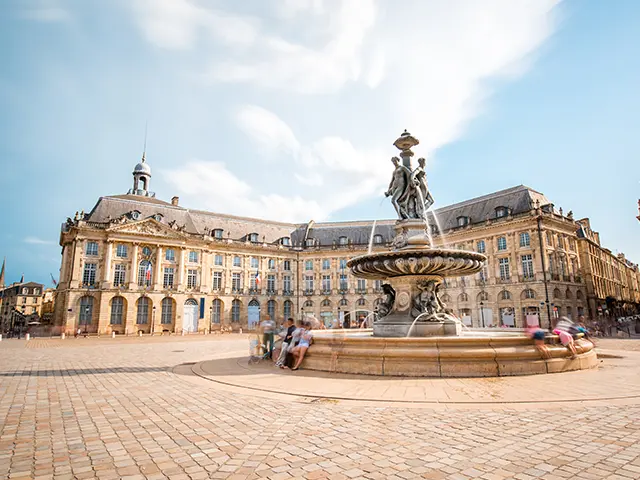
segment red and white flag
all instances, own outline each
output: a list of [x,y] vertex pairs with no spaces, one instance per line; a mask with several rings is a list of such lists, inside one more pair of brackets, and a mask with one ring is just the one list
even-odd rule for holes
[[146,267],[145,274],[145,278],[148,282],[149,281],[151,280],[151,276],[152,270],[151,263],[148,263]]
[[260,275],[258,271],[256,271],[255,277],[255,281],[256,287],[258,287],[260,283]]

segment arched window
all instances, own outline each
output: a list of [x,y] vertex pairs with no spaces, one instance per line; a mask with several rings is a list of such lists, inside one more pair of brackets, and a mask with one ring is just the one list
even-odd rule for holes
[[522,295],[523,299],[534,299],[535,297],[535,292],[531,289],[528,289],[524,290]]
[[467,294],[463,292],[459,295],[458,300],[460,302],[468,302],[469,300],[469,298]]
[[374,244],[381,244],[383,243],[383,239],[382,235],[378,234],[377,234],[375,235],[374,236],[374,240],[373,238]]
[[119,296],[113,298],[111,302],[111,310],[110,323],[113,325],[121,325],[123,322],[124,302],[124,298]]
[[576,296],[577,300],[583,300],[583,295],[582,291],[578,290]]
[[138,299],[137,306],[137,315],[136,324],[145,324],[149,323],[149,319],[150,301],[148,297],[142,297]]
[[222,319],[223,305],[221,300],[219,299],[214,299],[212,303],[212,314],[211,323],[216,324],[218,324],[222,323]]
[[504,290],[500,292],[499,300],[509,300],[511,299],[511,295],[509,291],[505,290]]
[[331,307],[331,301],[328,299],[326,299],[322,301],[321,304],[322,307]]
[[377,306],[383,302],[385,300],[382,298],[377,298],[374,302],[374,306]]
[[241,304],[240,300],[235,299],[237,300],[233,300],[232,305],[232,316],[231,321],[234,323],[239,323],[240,321],[240,314]]
[[185,301],[185,305],[193,306],[197,306],[198,304],[198,302],[194,299],[190,298]]
[[83,296],[80,300],[79,319],[78,321],[79,325],[90,325],[92,322],[92,315],[94,303],[94,298],[90,296]]
[[573,297],[572,292],[568,289],[567,289],[565,294],[565,298],[568,300],[571,300]]
[[152,265],[150,261],[146,260],[142,260],[139,264],[138,273],[138,285],[147,287],[151,286],[152,272]]
[[553,294],[554,298],[559,299],[563,298],[562,297],[562,295],[559,289],[557,288],[555,288]]
[[173,323],[174,315],[174,302],[172,298],[166,298],[162,299],[161,308],[161,323],[166,325]]
[[478,294],[478,301],[483,301],[481,302],[487,301],[489,300],[489,296],[488,293],[483,291]]
[[360,306],[365,306],[366,304],[366,300],[363,298],[359,298],[357,301],[357,305]]
[[276,304],[275,300],[269,300],[267,303],[267,311],[268,315],[271,320],[275,321]]
[[442,301],[442,302],[447,303],[451,301],[450,295],[446,294],[441,297]]
[[348,304],[348,302],[346,298],[342,298],[339,303],[340,306],[347,306]]
[[284,303],[283,312],[285,320],[286,319],[290,318],[292,315],[293,304],[291,301],[287,300]]
[[313,307],[313,302],[310,300],[308,300],[304,302],[303,307],[307,308],[309,307]]

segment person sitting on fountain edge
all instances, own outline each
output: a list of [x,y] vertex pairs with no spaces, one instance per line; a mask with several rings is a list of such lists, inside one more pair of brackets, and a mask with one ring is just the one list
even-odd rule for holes
[[305,356],[306,352],[311,345],[313,336],[311,331],[312,327],[310,322],[304,322],[304,329],[301,334],[300,339],[296,347],[293,348],[292,353],[296,359],[296,363],[292,369],[293,370],[298,370]]

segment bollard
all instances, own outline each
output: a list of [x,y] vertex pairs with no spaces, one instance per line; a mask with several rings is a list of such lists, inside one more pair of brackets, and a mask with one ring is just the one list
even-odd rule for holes
[[242,334],[243,332],[241,327],[239,330],[239,334]]
[[30,335],[28,332],[25,336],[26,341],[29,341],[30,339]]
[[184,336],[185,335],[185,331],[183,328],[181,335]]
[[208,335],[209,331],[208,333],[208,330],[205,329],[204,332],[205,335]]
[[143,334],[141,330],[138,332],[139,337],[142,337],[142,333]]
[[64,340],[66,337],[65,333],[63,331],[61,334],[61,340]]
[[112,332],[112,338],[115,338],[116,336],[116,332]]
[[0,334],[0,343],[2,340],[2,334]]

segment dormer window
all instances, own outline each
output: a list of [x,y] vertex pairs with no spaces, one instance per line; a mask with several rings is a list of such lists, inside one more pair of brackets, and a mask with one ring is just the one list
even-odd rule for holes
[[248,239],[250,242],[257,243],[259,242],[258,234],[256,233],[251,233],[248,235]]
[[217,239],[222,239],[223,237],[223,229],[214,229],[212,233],[212,236]]
[[153,215],[154,220],[161,222],[163,218],[163,215],[159,213],[155,213],[157,214]]
[[468,225],[470,222],[470,221],[469,217],[465,216],[461,216],[457,217],[457,224],[460,228],[461,227]]
[[130,213],[130,217],[134,220],[139,220],[141,215],[139,211],[135,210]]
[[509,212],[509,210],[507,207],[501,206],[496,208],[496,218],[500,218],[508,216]]
[[383,243],[383,239],[382,235],[377,234],[375,235],[373,240],[374,244],[381,244]]
[[312,238],[307,238],[305,242],[305,244],[307,247],[311,247],[314,246],[314,239]]
[[342,236],[340,237],[339,238],[339,245],[347,245],[348,243],[348,238],[346,236]]
[[286,246],[290,246],[291,242],[289,237],[282,237],[280,241],[281,245]]

